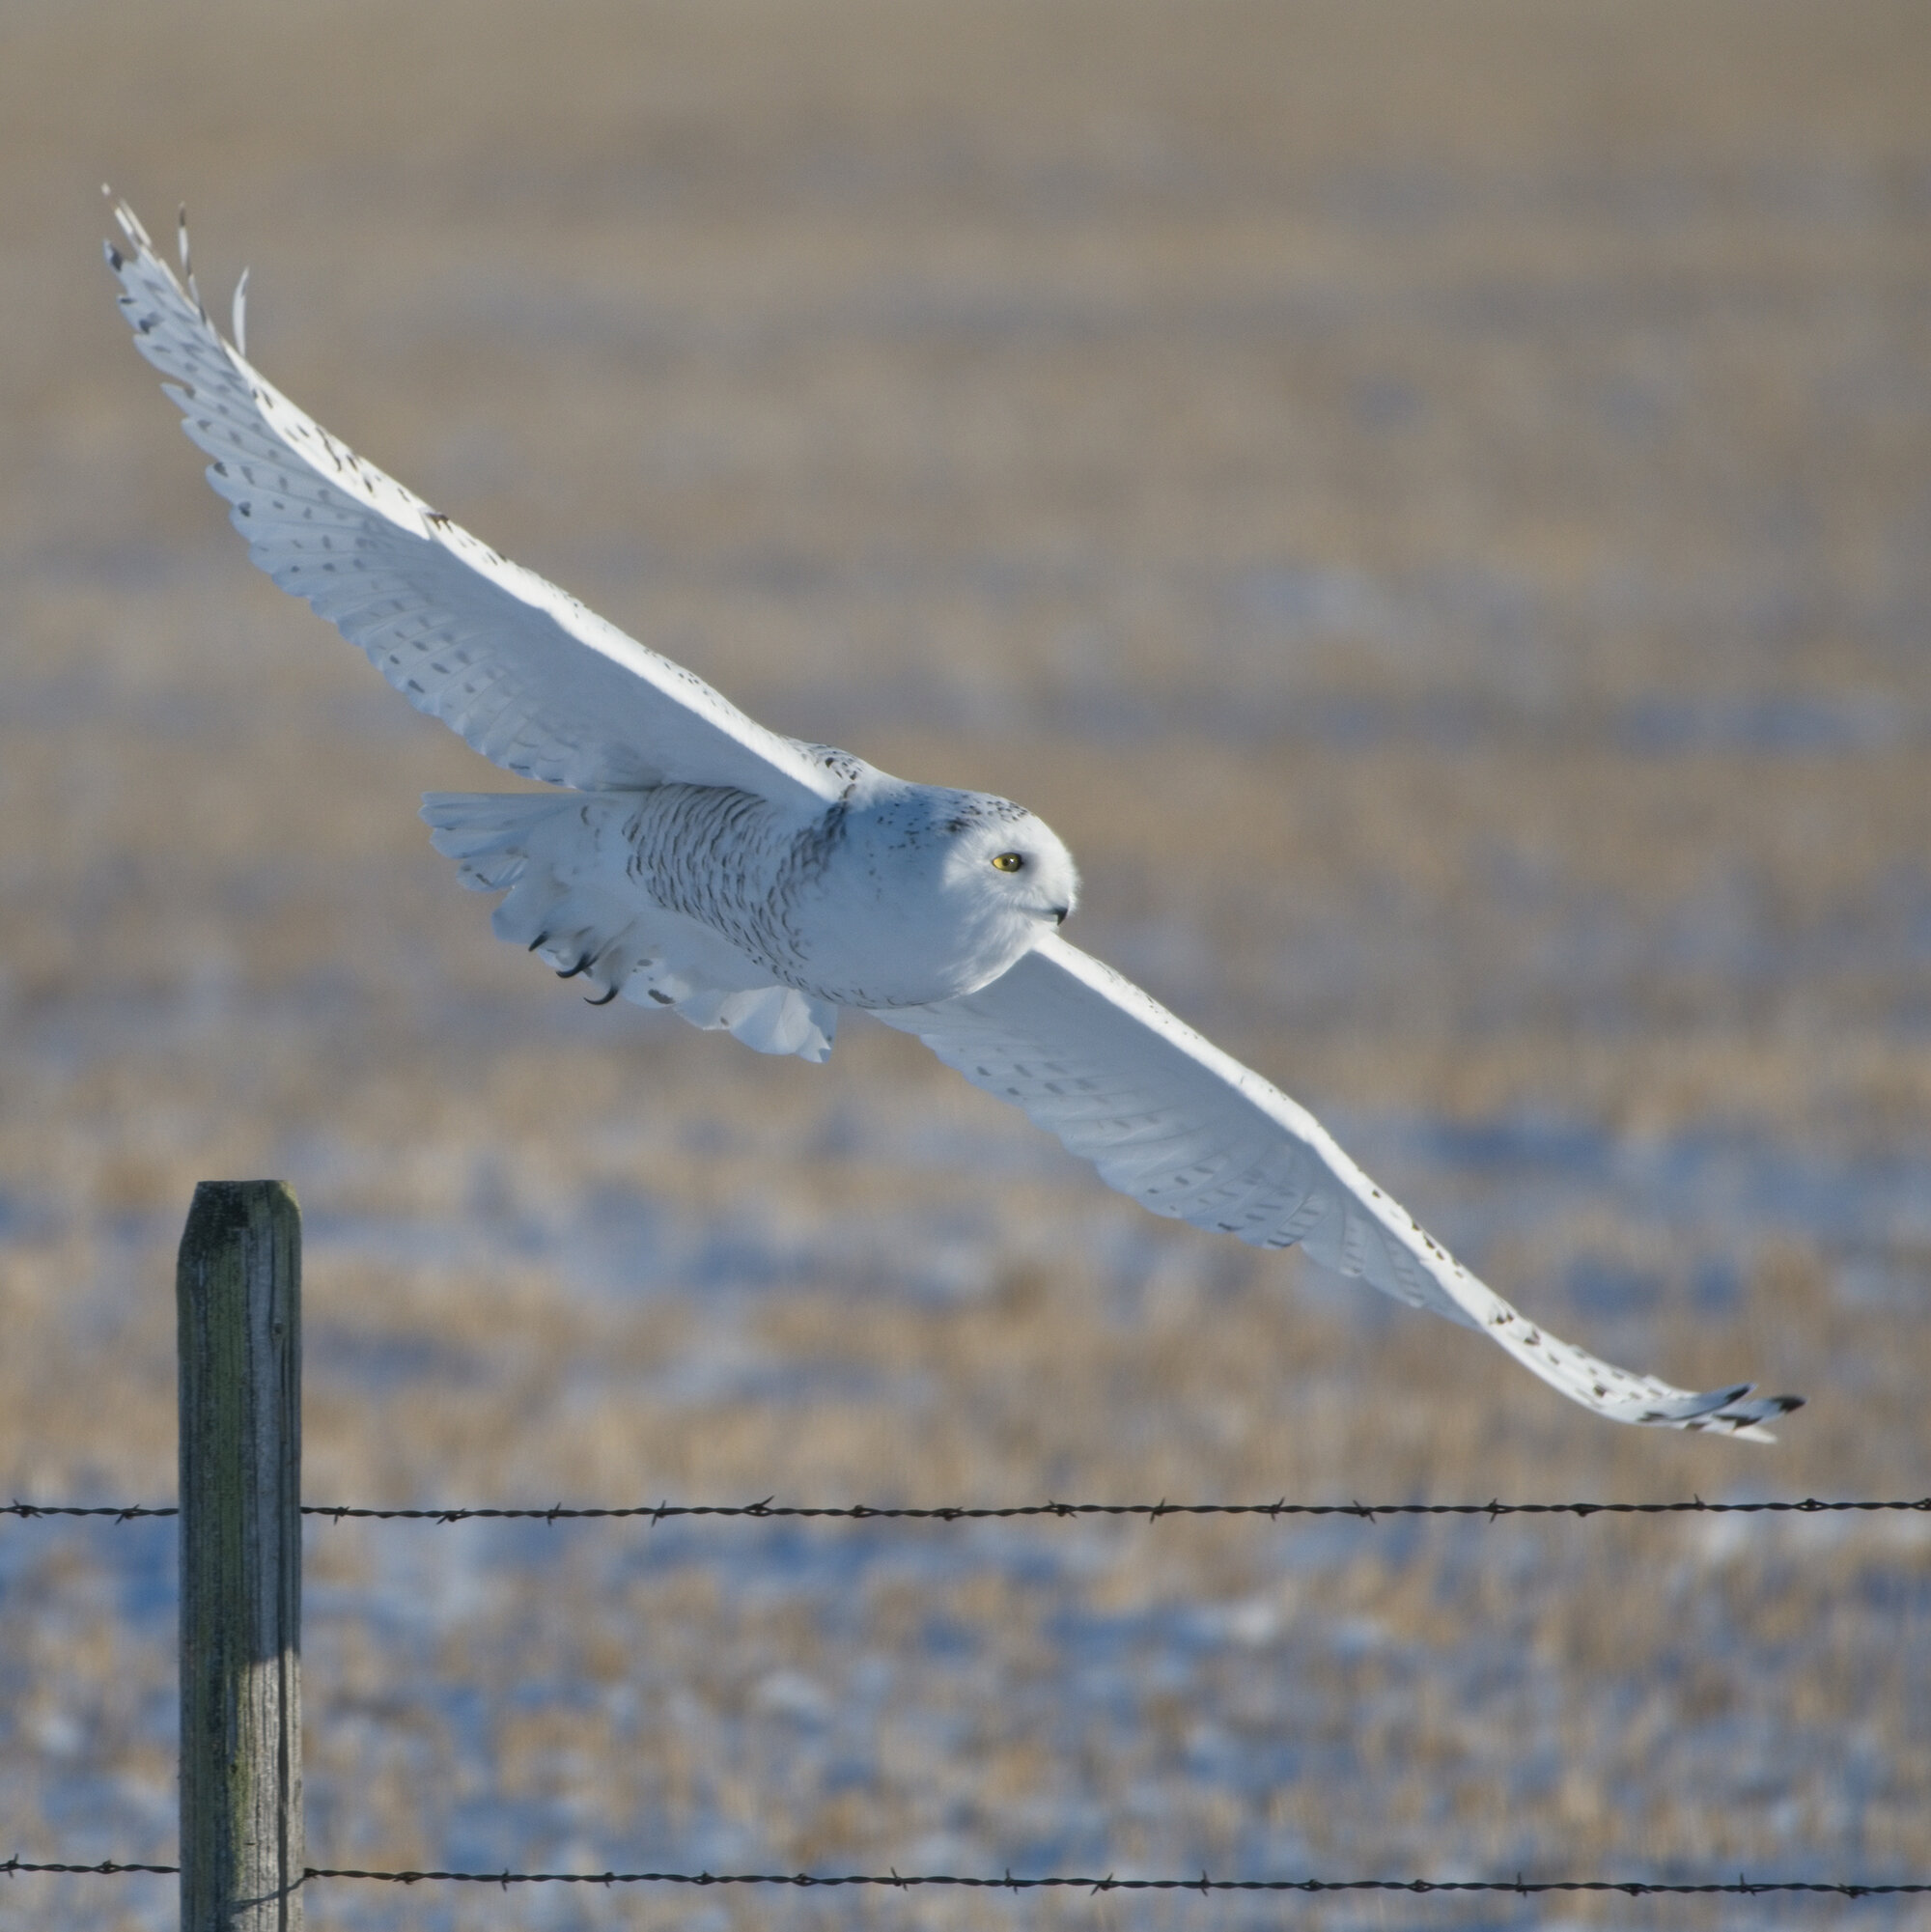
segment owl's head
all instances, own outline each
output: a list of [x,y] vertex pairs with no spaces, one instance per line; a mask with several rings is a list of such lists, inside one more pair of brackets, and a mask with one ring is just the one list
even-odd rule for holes
[[1024,808],[992,795],[905,784],[882,775],[849,801],[839,840],[823,872],[810,947],[813,965],[854,990],[847,1003],[887,1005],[925,1003],[969,992],[998,976],[1068,917],[1077,902],[1078,880],[1071,854],[1050,828]]
[[1077,907],[1079,882],[1074,860],[1058,835],[1033,813],[1008,800],[984,794],[952,794],[957,807],[942,820],[944,841],[942,870],[946,885],[1011,916],[1046,927],[1061,925]]

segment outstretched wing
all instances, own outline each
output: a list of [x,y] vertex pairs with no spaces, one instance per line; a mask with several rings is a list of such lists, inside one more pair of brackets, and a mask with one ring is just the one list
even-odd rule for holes
[[184,290],[125,203],[115,210],[130,248],[106,250],[139,350],[165,375],[190,438],[213,459],[207,472],[260,568],[339,628],[416,708],[439,718],[497,765],[534,778],[584,790],[642,788],[672,782],[734,786],[814,811],[840,796],[851,773],[835,761],[756,724],[692,673],[639,644],[546,580],[500,556],[340,442],[266,381],[208,320],[190,275]]
[[1750,1385],[1695,1394],[1607,1364],[1529,1321],[1466,1270],[1358,1168],[1306,1110],[1207,1041],[1112,969],[1052,935],[999,978],[974,994],[926,1006],[878,1011],[877,1018],[917,1036],[973,1083],[1014,1104],[1097,1168],[1105,1182],[1159,1213],[1268,1248],[1301,1244],[1315,1260],[1411,1304],[1486,1332],[1533,1373],[1581,1405],[1615,1420],[1771,1440],[1762,1423],[1802,1405],[1794,1395],[1749,1400]]

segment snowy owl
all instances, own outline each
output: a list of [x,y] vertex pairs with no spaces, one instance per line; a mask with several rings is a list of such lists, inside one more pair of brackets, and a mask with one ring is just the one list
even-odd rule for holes
[[470,888],[503,893],[492,927],[607,999],[658,1004],[766,1052],[824,1058],[844,1007],[915,1035],[971,1082],[1013,1104],[1153,1212],[1273,1249],[1299,1243],[1318,1261],[1408,1303],[1482,1331],[1564,1395],[1615,1421],[1768,1439],[1764,1422],[1800,1406],[1794,1395],[1751,1399],[1749,1384],[1696,1394],[1611,1366],[1551,1334],[1469,1274],[1357,1167],[1304,1109],[1060,935],[1079,892],[1074,862],[1058,837],[1030,812],[1000,798],[907,783],[844,751],[782,737],[757,724],[692,673],[641,645],[544,579],[506,560],[341,443],[268,383],[246,359],[240,287],[229,344],[203,309],[182,232],[182,286],[124,203],[115,210],[127,245],[106,248],[139,351],[159,370],[256,564],[339,629],[406,698],[503,768],[559,789],[540,795],[429,795],[422,815]]

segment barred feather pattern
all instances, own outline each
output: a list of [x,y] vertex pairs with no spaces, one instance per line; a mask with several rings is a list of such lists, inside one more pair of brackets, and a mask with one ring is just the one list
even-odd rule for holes
[[422,811],[437,851],[457,860],[462,880],[471,890],[505,893],[491,919],[496,936],[535,953],[566,979],[580,980],[597,1005],[621,996],[636,1004],[667,1007],[700,1028],[727,1030],[758,1050],[824,1060],[836,1034],[836,1005],[789,985],[772,985],[770,970],[720,933],[716,925],[651,890],[638,891],[640,850],[648,825],[658,832],[683,799],[657,793],[426,795]]

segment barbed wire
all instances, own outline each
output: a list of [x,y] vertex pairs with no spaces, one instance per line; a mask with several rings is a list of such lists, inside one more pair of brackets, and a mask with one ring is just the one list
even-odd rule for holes
[[429,1880],[500,1885],[555,1883],[591,1885],[658,1884],[687,1886],[787,1886],[797,1888],[950,1888],[992,1890],[1076,1890],[1097,1894],[1112,1891],[1249,1891],[1316,1893],[1358,1891],[1508,1893],[1524,1896],[1558,1892],[1613,1892],[1629,1896],[1803,1892],[1856,1897],[1931,1892],[1931,1883],[1868,1884],[1811,1881],[1751,1881],[1741,1873],[1736,1881],[1665,1883],[1597,1880],[1434,1881],[1423,1879],[1215,1879],[1203,1871],[1198,1878],[1120,1878],[1114,1875],[979,1876],[945,1874],[815,1874],[643,1872],[639,1873],[392,1872],[310,1867],[307,1878],[375,1879],[403,1885]]
[[[1476,1893],[1526,1896],[1558,1893],[1614,1893],[1631,1897],[1650,1896],[1806,1894],[1857,1898],[1931,1894],[1931,1882],[1762,1880],[1656,1882],[1637,1880],[1531,1879],[1499,1880],[1213,1878],[1204,1869],[1197,1878],[1121,1878],[1115,1875],[985,1876],[947,1874],[691,1873],[672,1871],[535,1872],[437,1869],[395,1870],[306,1866],[302,1880],[373,1881],[409,1886],[429,1882],[485,1884],[502,1887],[543,1884],[600,1886],[636,1885],[893,1889],[938,1888],[1011,1891],[1071,1890],[1097,1894],[1119,1891],[1332,1893],[1336,1892]],[[179,1865],[103,1861],[95,1864],[27,1862],[14,1857],[0,1863],[0,1875],[45,1873],[177,1875]]]
[[23,1502],[17,1499],[0,1507],[0,1514],[28,1519],[62,1517],[83,1518],[88,1517],[109,1518],[122,1523],[150,1518],[171,1518],[179,1515],[178,1507],[171,1505],[114,1504],[86,1506],[74,1505],[45,1505]]
[[47,1873],[103,1875],[138,1874],[178,1875],[180,1867],[175,1864],[126,1862],[105,1860],[94,1863],[27,1862],[15,1856],[0,1862],[0,1876]]
[[[659,1503],[623,1506],[470,1506],[387,1507],[340,1504],[303,1504],[302,1515],[332,1520],[419,1521],[444,1525],[478,1520],[576,1521],[635,1519],[654,1523],[687,1518],[775,1520],[913,1521],[944,1524],[1024,1519],[1227,1517],[1383,1519],[1431,1516],[1497,1519],[1518,1516],[1612,1516],[1931,1513],[1931,1499],[1820,1499],[1608,1501],[1307,1503],[1281,1498],[1271,1502],[1047,1502],[1010,1505],[793,1505],[769,1498],[747,1504]],[[15,1499],[0,1506],[0,1514],[23,1518],[100,1518],[123,1522],[178,1516],[173,1505],[114,1504],[83,1505],[38,1504]]]
[[1035,1504],[900,1506],[779,1504],[770,1498],[744,1505],[672,1504],[611,1507],[391,1509],[305,1504],[304,1513],[334,1519],[420,1520],[446,1523],[490,1518],[554,1521],[606,1518],[646,1518],[652,1521],[700,1517],[798,1520],[964,1522],[1096,1517],[1161,1519],[1168,1516],[1299,1518],[1343,1517],[1371,1522],[1381,1517],[1435,1516],[1498,1518],[1517,1515],[1567,1515],[1581,1519],[1596,1515],[1907,1512],[1931,1513],[1931,1498],[1915,1500],[1780,1500],[1750,1502],[1668,1501],[1650,1503],[1606,1502],[1369,1503],[1240,1502],[1044,1502]]

